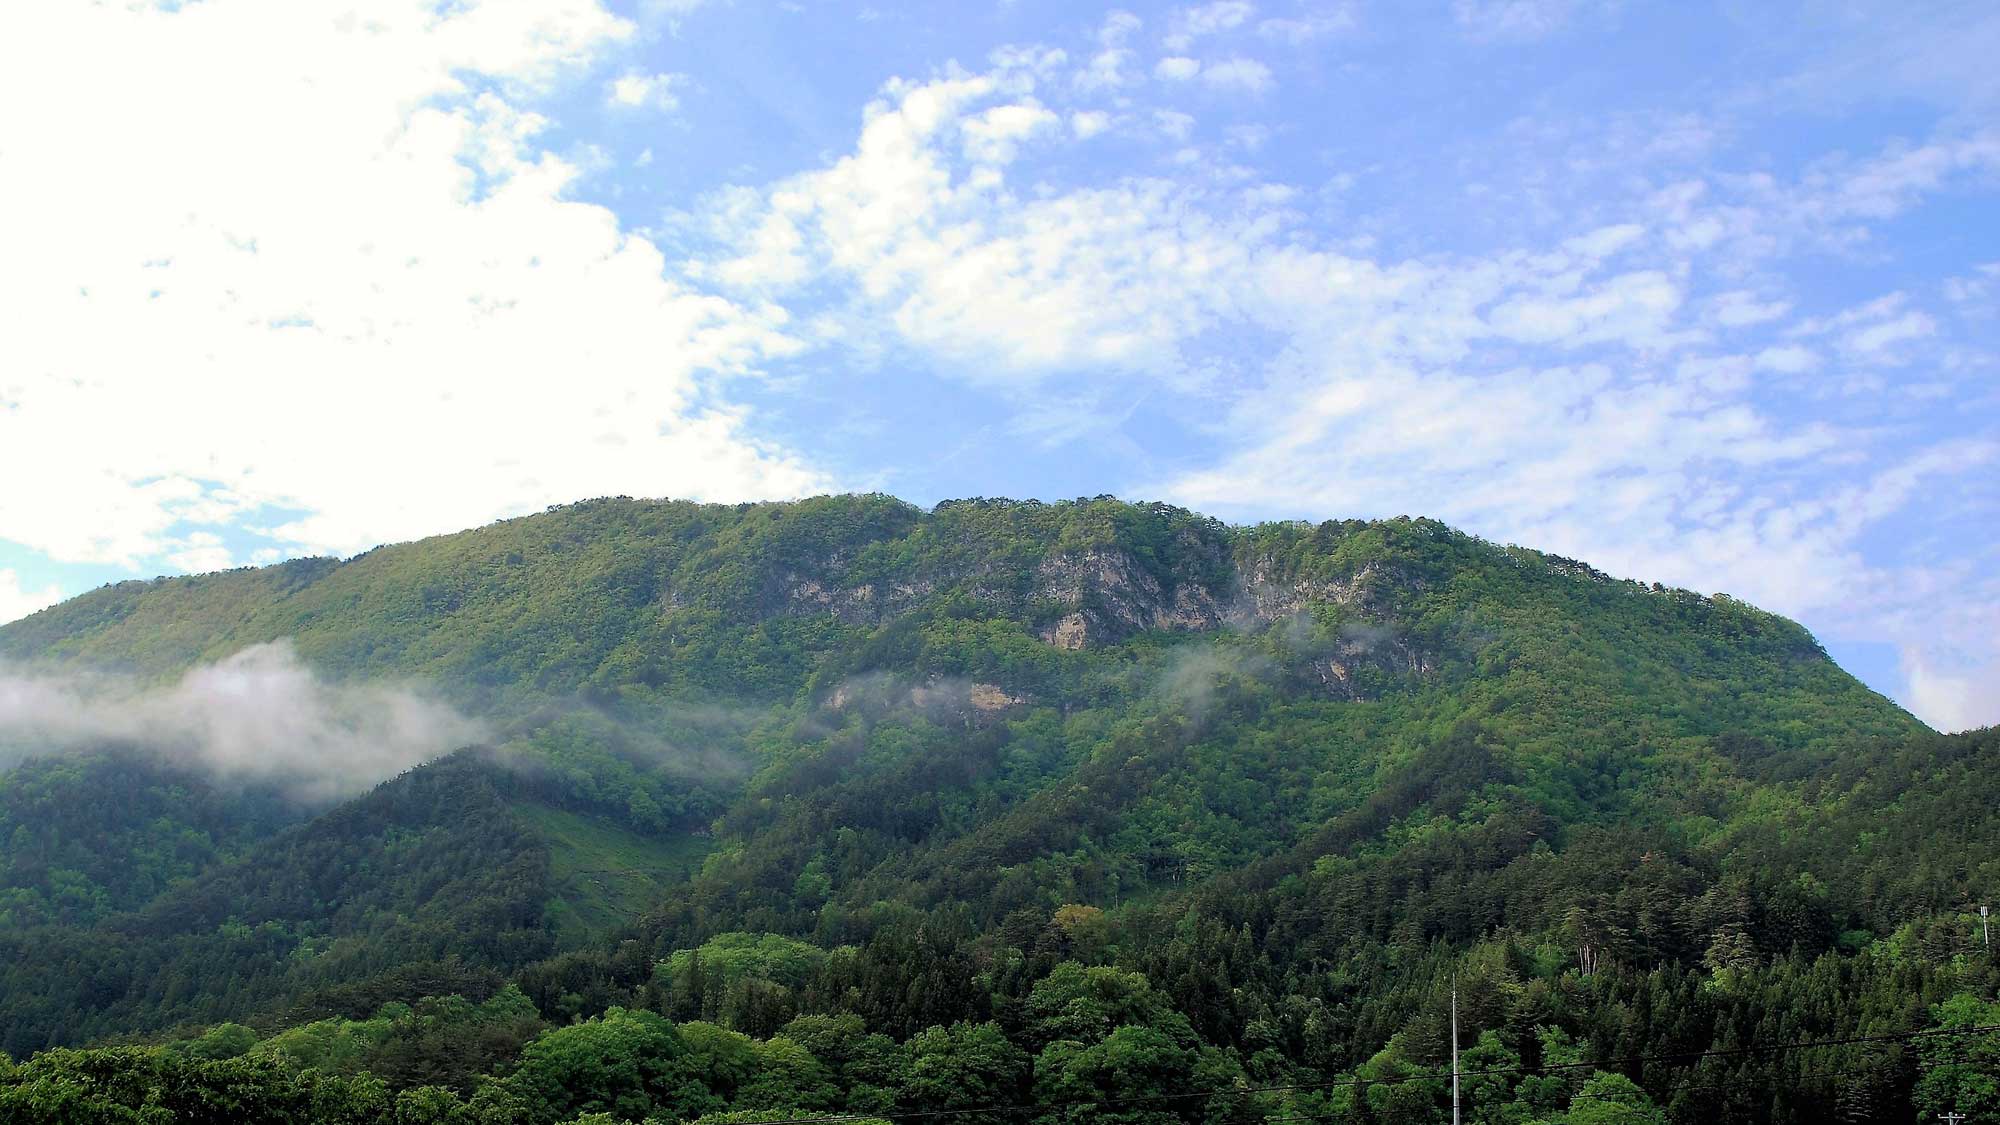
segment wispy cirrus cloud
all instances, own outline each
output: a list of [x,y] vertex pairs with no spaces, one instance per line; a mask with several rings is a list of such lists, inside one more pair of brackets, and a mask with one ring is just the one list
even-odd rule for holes
[[[824,168],[739,196],[732,221],[708,228],[723,250],[709,275],[739,292],[782,301],[795,286],[841,285],[838,338],[927,353],[944,370],[1018,392],[1042,442],[1096,432],[1071,411],[1034,408],[1059,385],[1152,385],[1215,453],[1136,489],[1239,517],[1423,512],[1486,534],[1589,558],[1621,573],[1735,594],[1844,632],[1881,635],[1912,619],[1923,596],[1889,597],[1905,562],[1880,556],[1870,537],[1940,489],[1962,488],[1989,472],[2000,442],[1966,435],[1921,442],[1885,438],[1880,419],[1908,407],[1896,386],[1863,376],[1934,360],[1938,320],[1901,293],[1806,317],[1783,269],[1789,254],[1835,252],[1924,200],[1977,182],[1987,168],[1984,136],[1950,136],[1807,167],[1791,178],[1727,173],[1628,187],[1625,197],[1545,244],[1467,256],[1380,257],[1343,248],[1311,230],[1292,188],[1219,169],[1212,178],[1114,175],[1064,191],[1017,187],[1065,157],[1055,131],[997,159],[972,157],[974,124],[1000,108],[1029,113],[1076,87],[1008,67],[925,82],[893,82],[869,109],[853,151]],[[1919,703],[1952,722],[1933,672]],[[1186,79],[1208,64],[1168,59],[1160,76]],[[1850,404],[1821,409],[1830,373]],[[1664,169],[1686,168],[1679,149],[1661,153]],[[1974,666],[2000,655],[1975,645]]]

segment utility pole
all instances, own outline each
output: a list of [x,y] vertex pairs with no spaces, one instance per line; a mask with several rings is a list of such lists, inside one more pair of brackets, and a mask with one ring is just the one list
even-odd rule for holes
[[1953,1112],[1938,1115],[1940,1120],[1944,1121],[1949,1125],[1958,1125],[1958,1123],[1966,1119],[1967,1115],[1961,1113]]
[[1455,975],[1452,980],[1451,1003],[1451,1059],[1452,1071],[1453,1125],[1461,1125],[1458,1006]]
[[1990,951],[1991,947],[1990,932],[1990,919],[1991,907],[1983,904],[1979,909],[1982,925],[1982,936],[1986,948]]

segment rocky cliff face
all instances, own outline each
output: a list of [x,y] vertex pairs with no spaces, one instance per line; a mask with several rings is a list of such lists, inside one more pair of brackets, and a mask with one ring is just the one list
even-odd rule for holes
[[[855,562],[839,555],[771,575],[761,598],[764,613],[789,616],[830,616],[848,625],[872,627],[918,609],[941,594],[962,597],[1031,623],[1044,641],[1061,648],[1076,649],[1116,643],[1148,630],[1202,631],[1222,626],[1234,611],[1239,585],[1224,542],[1188,536],[1174,543],[1173,562],[1149,565],[1132,551],[1114,545],[1051,551],[1039,559],[958,557],[945,564],[884,577],[878,572],[863,579]],[[670,612],[678,606],[668,600],[662,607]]]
[[[826,497],[785,504],[713,505],[608,498],[356,556],[108,587],[0,629],[0,657],[44,667],[113,668],[167,681],[252,645],[290,637],[306,660],[332,677],[417,677],[470,706],[489,709],[580,691],[612,697],[628,686],[666,696],[785,699],[814,682],[900,667],[926,647],[941,652],[1005,635],[1007,653],[937,657],[957,673],[975,667],[999,694],[1028,695],[1091,661],[1066,658],[1169,632],[1264,661],[1310,692],[1365,699],[1460,667],[1509,621],[1585,620],[1634,598],[1646,627],[1738,638],[1803,665],[1826,659],[1803,628],[1730,601],[1610,579],[1575,561],[1484,543],[1427,520],[1297,522],[1235,527],[1166,505],[1126,505],[1105,497],[1052,504],[981,499],[947,502],[927,511],[884,497]],[[1019,664],[1012,683],[998,670]],[[932,628],[960,620],[976,628]]]
[[[1034,565],[1024,584],[1018,571],[983,566],[886,582],[844,582],[837,577],[789,575],[773,600],[786,615],[829,615],[847,624],[870,628],[917,608],[941,592],[959,592],[1027,621],[1044,643],[1070,651],[1115,645],[1148,631],[1197,633],[1229,628],[1244,630],[1281,629],[1300,685],[1345,700],[1377,695],[1386,678],[1397,681],[1428,678],[1438,670],[1438,656],[1396,624],[1407,598],[1423,593],[1424,580],[1390,566],[1364,565],[1345,578],[1295,576],[1269,556],[1237,559],[1184,543],[1184,566],[1150,567],[1131,551],[1109,546],[1050,553]],[[1315,607],[1335,606],[1346,623],[1330,634],[1311,620]],[[989,702],[1006,695],[1001,687],[977,684]],[[838,692],[831,705],[841,708],[846,696]]]
[[1048,557],[1036,570],[1031,600],[1063,608],[1061,616],[1040,631],[1043,640],[1062,649],[1079,649],[1102,643],[1113,643],[1147,630],[1206,630],[1222,625],[1233,590],[1214,588],[1194,580],[1177,582],[1169,589],[1125,552],[1103,549]]

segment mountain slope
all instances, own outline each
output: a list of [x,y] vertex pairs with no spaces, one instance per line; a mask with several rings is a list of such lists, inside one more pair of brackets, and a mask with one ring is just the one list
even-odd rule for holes
[[180,766],[153,755],[107,747],[95,753],[36,758],[0,776],[0,894],[0,930],[44,924],[88,924],[111,912],[135,909],[213,865],[234,857],[305,814],[294,802],[267,788],[220,785],[199,769]]
[[[16,1048],[235,1017],[262,1027],[450,990],[484,1001],[505,975],[555,1024],[641,1007],[810,1048],[844,1091],[861,1082],[897,1105],[930,1104],[887,1072],[841,1070],[870,1033],[923,1052],[933,1030],[984,1020],[1033,1063],[1023,1098],[1081,1083],[1143,1030],[1201,1055],[1200,1072],[1268,1084],[1420,1073],[1440,1052],[1441,982],[1460,974],[1472,1020],[1518,1061],[1574,1049],[1604,1060],[1764,1038],[1920,1027],[1933,1003],[1994,981],[1957,918],[2000,877],[1935,830],[1990,831],[2000,754],[1990,734],[1941,739],[1842,672],[1798,625],[1733,600],[1611,579],[1578,562],[1483,542],[1423,519],[1230,527],[1159,504],[956,502],[925,512],[879,496],[723,507],[606,499],[335,562],[109,587],[0,630],[0,656],[44,671],[114,668],[155,680],[281,637],[325,675],[356,680],[419,678],[491,726],[494,747],[418,770],[62,941],[120,963],[213,968],[180,987],[133,987],[48,954],[48,934],[0,933],[18,957],[0,1023]],[[1817,1119],[1844,1094],[1758,1058],[1728,1071],[1764,1102],[1721,1109],[1678,1068],[1623,1068],[1683,1120]],[[1080,965],[1138,974],[1126,1014],[1049,1031],[1035,1016]],[[1266,1108],[1355,1120],[1424,1120],[1327,1090]],[[1914,1077],[1886,1064],[1867,1104],[1907,1105]],[[794,1018],[858,1020],[838,1035],[792,1027]],[[398,857],[422,853],[423,880],[397,874]],[[713,1108],[806,1103],[742,1103],[731,1078]],[[1549,1108],[1509,1085],[1527,1121]]]

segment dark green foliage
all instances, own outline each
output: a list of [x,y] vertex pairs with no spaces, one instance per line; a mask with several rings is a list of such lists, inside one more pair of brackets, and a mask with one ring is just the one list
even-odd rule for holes
[[52,1043],[162,1027],[175,1022],[242,1018],[294,1001],[292,1014],[307,1017],[339,1010],[313,994],[440,959],[472,966],[513,967],[549,952],[549,940],[541,928],[547,855],[511,814],[492,772],[463,757],[412,772],[316,820],[273,837],[246,858],[216,868],[134,913],[116,916],[89,930],[46,927],[0,931],[0,994],[7,1021],[0,1033],[0,1049],[18,1053]]
[[111,913],[135,909],[303,816],[303,811],[273,792],[219,786],[198,770],[178,768],[152,755],[108,748],[99,752],[32,759],[0,775],[0,931],[48,924],[87,925]]

